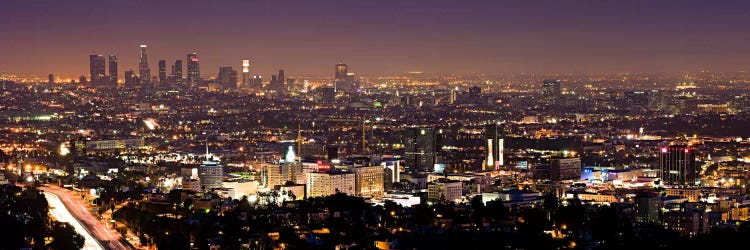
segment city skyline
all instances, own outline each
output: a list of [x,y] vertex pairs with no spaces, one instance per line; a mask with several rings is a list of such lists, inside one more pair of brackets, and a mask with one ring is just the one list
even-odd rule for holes
[[[331,72],[330,65],[340,62],[356,65],[358,75],[419,71],[439,73],[602,72],[737,71],[750,69],[750,64],[744,60],[750,53],[743,44],[750,34],[742,22],[748,18],[750,3],[731,1],[719,3],[700,3],[696,1],[629,2],[625,3],[597,2],[559,3],[555,2],[513,3],[484,2],[468,4],[454,1],[357,3],[339,1],[274,3],[268,2],[188,3],[132,1],[114,5],[88,1],[57,3],[53,1],[36,1],[31,3],[11,2],[0,12],[10,21],[0,23],[0,29],[6,36],[6,42],[0,45],[6,59],[0,63],[0,72],[45,76],[50,73],[71,78],[87,74],[86,54],[118,55],[120,73],[138,66],[138,44],[148,44],[153,66],[161,59],[173,61],[195,51],[200,57],[204,75],[216,75],[221,66],[241,67],[242,59],[251,59],[251,74],[268,76],[282,67],[292,74],[323,74]],[[28,14],[46,12],[44,16]]]

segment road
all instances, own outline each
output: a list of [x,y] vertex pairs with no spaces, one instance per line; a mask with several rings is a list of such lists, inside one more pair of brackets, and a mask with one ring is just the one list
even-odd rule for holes
[[88,250],[100,250],[105,248],[87,231],[84,228],[70,213],[64,205],[57,195],[48,192],[44,192],[45,197],[50,207],[50,213],[52,217],[56,220],[60,222],[66,222],[70,224],[75,230],[79,234],[83,236],[85,240],[84,244],[83,249]]
[[90,213],[85,201],[76,193],[72,191],[54,186],[43,186],[38,188],[46,193],[45,194],[49,193],[57,196],[67,210],[93,238],[97,239],[103,249],[110,250],[130,250],[132,248],[125,244],[121,235],[112,229],[107,228],[105,224]]

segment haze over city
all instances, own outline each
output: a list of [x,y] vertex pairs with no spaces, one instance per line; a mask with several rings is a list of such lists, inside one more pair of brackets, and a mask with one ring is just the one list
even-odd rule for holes
[[343,62],[356,66],[353,71],[365,75],[421,71],[433,73],[610,72],[740,71],[750,68],[746,43],[750,38],[750,2],[738,1],[415,1],[223,1],[219,4],[207,1],[125,1],[114,3],[106,1],[34,1],[6,1],[0,9],[3,59],[0,63],[0,72],[16,74],[55,75],[72,78],[86,74],[87,54],[116,54],[120,59],[122,69],[137,68],[138,44],[148,44],[153,58],[183,59],[187,53],[197,52],[205,68],[214,69],[224,65],[234,65],[244,57],[252,60],[255,74],[267,75],[282,67],[295,74],[328,74],[332,63]]

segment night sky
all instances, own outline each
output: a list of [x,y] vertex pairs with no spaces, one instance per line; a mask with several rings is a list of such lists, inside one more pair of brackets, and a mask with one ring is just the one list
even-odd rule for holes
[[203,75],[216,75],[219,66],[240,67],[241,58],[250,58],[255,66],[253,73],[266,76],[279,68],[286,69],[288,75],[319,73],[333,73],[334,64],[342,61],[350,65],[350,71],[366,75],[412,71],[452,73],[482,72],[491,73],[546,72],[670,72],[704,70],[731,71],[750,69],[750,1],[499,1],[376,1],[356,0],[334,1],[144,1],[138,0],[118,1],[4,0],[0,5],[0,72],[45,75],[49,73],[64,76],[88,75],[88,54],[117,54],[121,70],[136,69],[140,43],[149,45],[149,64],[155,74],[158,59],[166,59],[170,66],[175,59],[185,59],[187,52],[198,52]]

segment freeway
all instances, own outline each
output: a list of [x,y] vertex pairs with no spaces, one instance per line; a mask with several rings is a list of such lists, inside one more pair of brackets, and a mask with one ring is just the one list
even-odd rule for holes
[[85,240],[84,244],[83,249],[88,250],[100,250],[105,248],[74,218],[63,204],[57,195],[48,192],[44,192],[45,197],[50,207],[50,213],[52,217],[56,220],[60,222],[66,222],[70,224],[75,230],[79,234],[83,236]]
[[133,249],[127,245],[120,234],[111,229],[107,228],[105,224],[99,220],[90,213],[85,201],[83,201],[79,195],[72,191],[54,186],[43,186],[38,188],[46,193],[44,194],[54,194],[61,202],[72,217],[74,217],[87,232],[103,247],[99,249],[114,250],[126,250]]

